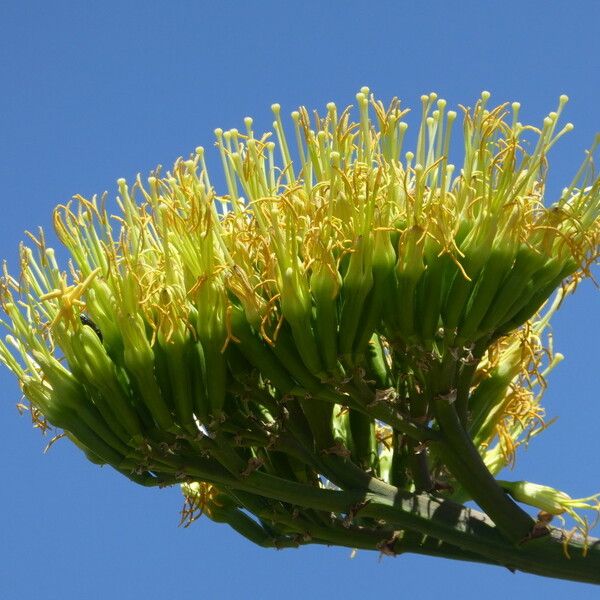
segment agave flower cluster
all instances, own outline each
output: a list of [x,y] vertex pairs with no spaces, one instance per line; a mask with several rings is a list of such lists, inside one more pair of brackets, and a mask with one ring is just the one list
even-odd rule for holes
[[540,399],[545,375],[560,359],[548,346],[545,330],[558,301],[544,314],[538,312],[556,289],[571,290],[597,257],[600,237],[600,179],[594,177],[591,150],[572,182],[551,206],[543,199],[548,150],[572,125],[558,126],[566,96],[539,129],[519,123],[519,103],[488,108],[485,91],[472,109],[463,109],[464,162],[457,168],[449,160],[453,127],[458,115],[434,94],[422,97],[422,114],[414,150],[404,151],[407,112],[396,98],[386,107],[364,88],[356,95],[358,119],[328,103],[325,115],[292,112],[293,134],[287,133],[275,104],[273,133],[256,135],[251,117],[244,120],[244,130],[215,131],[228,193],[216,194],[200,146],[188,160],[178,160],[171,171],[129,184],[119,179],[118,215],[110,215],[103,200],[78,198],[54,211],[55,233],[73,258],[66,271],[59,266],[41,231],[20,253],[20,275],[15,279],[5,270],[1,297],[8,334],[0,347],[0,359],[16,374],[38,425],[59,427],[97,464],[108,464],[139,484],[163,486],[183,482],[190,505],[230,524],[259,543],[275,539],[278,546],[314,541],[344,543],[335,531],[380,527],[373,518],[353,519],[353,511],[307,507],[291,490],[365,490],[373,494],[432,493],[457,500],[475,499],[508,538],[523,538],[533,523],[506,495],[491,476],[513,461],[516,446],[544,427]]

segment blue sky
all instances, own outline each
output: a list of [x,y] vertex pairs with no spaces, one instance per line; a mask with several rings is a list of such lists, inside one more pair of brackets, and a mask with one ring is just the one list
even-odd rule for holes
[[[321,108],[330,100],[349,105],[359,87],[367,84],[385,101],[396,95],[417,109],[419,95],[434,90],[454,104],[472,104],[482,89],[490,89],[496,102],[520,100],[523,120],[540,121],[564,92],[572,98],[565,113],[576,129],[558,144],[551,159],[550,189],[556,191],[570,179],[600,126],[600,36],[600,3],[592,1],[397,1],[215,1],[35,2],[4,2],[0,8],[0,207],[0,255],[13,264],[24,229],[50,228],[52,207],[78,193],[85,196],[108,190],[114,195],[117,177],[132,177],[191,152],[198,144],[211,148],[214,128],[240,126],[245,115],[255,116],[256,129],[270,126],[270,104],[278,100],[286,113],[301,105]],[[352,560],[347,549],[311,547],[277,552],[255,547],[226,528],[204,519],[185,530],[177,527],[181,499],[178,490],[143,490],[111,471],[88,464],[78,450],[63,441],[43,456],[45,441],[14,408],[21,394],[8,372],[0,372],[0,472],[0,597],[9,599],[184,598],[336,598],[389,597],[502,598],[536,593],[546,598],[597,598],[598,588],[511,573],[502,569],[410,556],[393,559],[362,551]],[[515,472],[505,477],[548,483],[577,496],[600,491],[600,454],[597,340],[600,336],[597,290],[587,281],[562,309],[554,324],[555,346],[567,357],[552,376],[546,398],[548,415],[561,417],[521,455]],[[209,163],[218,165],[214,151]]]

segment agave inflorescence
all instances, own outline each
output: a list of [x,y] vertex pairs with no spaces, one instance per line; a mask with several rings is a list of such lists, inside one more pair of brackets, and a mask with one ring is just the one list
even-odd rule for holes
[[[4,272],[2,302],[9,334],[0,346],[0,358],[17,375],[37,424],[60,427],[96,464],[109,464],[139,484],[163,486],[183,482],[188,518],[202,511],[264,545],[281,547],[313,542],[379,549],[387,553],[411,551],[505,564],[533,572],[597,581],[592,568],[574,557],[567,567],[555,533],[537,523],[507,495],[538,507],[538,487],[497,482],[493,476],[514,459],[514,448],[544,427],[540,398],[546,374],[560,359],[548,346],[545,329],[560,300],[587,274],[599,251],[600,179],[594,177],[591,150],[575,178],[550,207],[543,202],[548,150],[571,126],[557,127],[566,96],[538,129],[520,124],[518,103],[489,108],[485,91],[472,110],[464,110],[464,161],[458,172],[448,159],[455,114],[434,93],[421,98],[423,111],[414,151],[403,152],[407,112],[395,98],[387,108],[364,88],[357,95],[358,123],[330,103],[324,116],[292,112],[296,144],[286,137],[278,105],[274,105],[274,133],[256,137],[251,118],[245,118],[245,132],[216,130],[228,194],[216,195],[200,147],[163,177],[158,173],[131,186],[119,179],[119,215],[110,216],[103,200],[78,198],[54,211],[55,233],[73,257],[67,273],[60,268],[42,232],[21,249],[21,274],[17,280]],[[488,515],[481,517],[455,503],[474,499]],[[541,307],[558,287],[558,299],[544,312]],[[569,546],[588,548],[585,540],[573,539]],[[568,506],[593,508],[588,499]],[[535,537],[535,544],[513,545]]]

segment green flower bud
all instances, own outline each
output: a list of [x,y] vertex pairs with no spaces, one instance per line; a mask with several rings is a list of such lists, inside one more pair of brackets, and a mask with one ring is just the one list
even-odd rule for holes
[[547,486],[524,481],[511,482],[500,480],[497,482],[518,501],[533,506],[553,515],[560,515],[566,512],[572,512],[574,508],[595,510],[600,512],[600,493],[586,498],[572,498],[566,493]]

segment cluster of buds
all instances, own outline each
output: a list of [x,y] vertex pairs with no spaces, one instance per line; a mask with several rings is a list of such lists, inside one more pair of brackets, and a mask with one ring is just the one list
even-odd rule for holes
[[545,375],[561,359],[544,346],[544,331],[557,304],[542,308],[557,288],[560,299],[585,276],[598,256],[600,236],[600,179],[594,176],[591,150],[572,182],[549,207],[543,200],[548,151],[572,125],[558,126],[566,96],[539,129],[519,122],[519,103],[488,108],[488,92],[463,112],[464,159],[458,170],[450,161],[451,137],[457,114],[434,94],[423,96],[415,150],[404,151],[407,112],[396,98],[386,107],[363,87],[357,95],[358,121],[330,102],[323,116],[302,108],[292,113],[293,135],[286,134],[278,105],[273,105],[273,133],[256,135],[251,117],[244,120],[244,130],[215,131],[228,193],[218,196],[208,174],[202,146],[162,177],[160,171],[131,185],[119,179],[118,215],[109,215],[104,199],[78,197],[54,211],[55,232],[72,257],[66,272],[59,266],[41,231],[20,249],[20,275],[15,279],[5,268],[0,298],[8,334],[0,345],[0,359],[16,375],[38,423],[57,426],[97,464],[108,464],[139,484],[163,486],[183,482],[188,502],[261,542],[275,538],[278,546],[314,541],[343,544],[343,531],[360,547],[359,533],[379,528],[379,520],[348,511],[302,506],[306,490],[349,490],[381,495],[428,493],[455,500],[475,499],[508,538],[523,537],[530,523],[491,476],[514,460],[514,448],[544,427],[540,399]]

